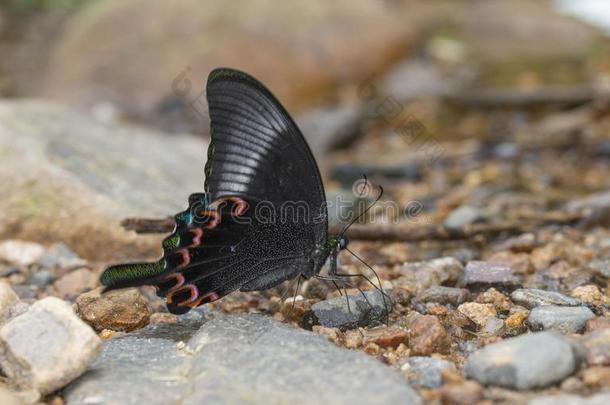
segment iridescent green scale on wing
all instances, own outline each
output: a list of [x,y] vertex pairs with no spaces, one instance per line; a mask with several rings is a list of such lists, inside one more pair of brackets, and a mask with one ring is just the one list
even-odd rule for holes
[[140,280],[153,278],[163,273],[165,269],[164,259],[158,260],[160,261],[149,263],[131,263],[112,266],[105,270],[100,279],[101,283],[109,289],[115,286],[124,286],[139,285]]

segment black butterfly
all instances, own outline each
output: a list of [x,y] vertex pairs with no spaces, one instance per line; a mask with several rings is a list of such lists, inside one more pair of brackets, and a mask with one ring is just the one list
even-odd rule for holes
[[175,216],[175,231],[163,241],[163,256],[158,262],[122,264],[109,267],[100,278],[107,290],[140,285],[155,285],[159,296],[165,297],[169,311],[177,314],[184,313],[197,306],[214,301],[235,290],[248,291],[267,289],[289,279],[317,276],[330,255],[331,265],[328,279],[335,282],[337,276],[337,257],[339,250],[348,247],[344,236],[328,237],[328,216],[323,185],[317,164],[303,136],[287,112],[271,93],[253,77],[237,70],[222,68],[210,72],[207,84],[207,95],[211,125],[211,139],[205,171],[205,192],[190,195],[188,209]]

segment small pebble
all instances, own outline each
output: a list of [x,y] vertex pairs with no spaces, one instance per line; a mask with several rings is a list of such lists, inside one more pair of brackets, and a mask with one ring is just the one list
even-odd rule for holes
[[126,332],[141,328],[147,325],[150,319],[150,309],[147,302],[139,291],[135,288],[127,288],[129,289],[114,290],[101,295],[101,288],[81,295],[76,299],[76,308],[79,316],[96,330],[99,331],[106,329]]
[[348,296],[349,302],[349,307],[346,297],[342,296],[318,302],[311,306],[311,310],[305,313],[301,322],[303,327],[310,329],[315,325],[319,325],[327,327],[334,327],[344,330],[367,326],[378,325],[384,322],[386,316],[391,308],[392,304],[387,292],[383,294],[377,290],[369,290],[364,293],[368,299],[368,303],[361,294]]
[[465,303],[459,306],[457,310],[466,316],[475,323],[478,327],[482,327],[486,325],[489,321],[491,319],[496,317],[497,313],[493,305],[489,304],[483,304],[472,302],[468,302],[470,303]]
[[512,305],[510,301],[507,296],[503,294],[494,288],[491,288],[478,295],[476,301],[477,303],[492,304],[497,311],[503,313],[507,312],[511,309]]
[[610,318],[608,317],[597,317],[592,319],[591,319],[586,322],[585,329],[586,332],[591,332],[600,329],[605,329],[610,328]]
[[588,267],[590,268],[602,276],[608,278],[610,278],[610,259],[603,259],[599,260],[599,259],[593,261],[589,263]]
[[37,243],[17,240],[8,240],[6,241],[0,242],[0,261],[3,261],[13,265],[24,266],[28,266],[38,261],[42,256],[45,250],[43,246]]
[[426,357],[414,356],[408,358],[401,367],[401,371],[407,378],[411,384],[417,387],[428,388],[437,388],[441,386],[443,381],[442,377],[443,371],[447,369],[456,370],[455,365],[451,362],[444,360],[431,357]]
[[416,355],[425,356],[434,353],[445,353],[449,350],[450,340],[445,329],[442,324],[436,316],[428,315],[424,315],[416,318],[410,326],[409,335],[409,346],[412,355]]
[[592,367],[583,370],[581,374],[583,383],[587,386],[591,388],[603,388],[610,387],[610,367]]
[[60,298],[68,300],[74,300],[80,294],[98,287],[98,278],[87,268],[81,268],[72,271],[64,275],[55,282],[54,285]]
[[492,286],[500,286],[509,287],[517,285],[520,283],[519,279],[515,275],[512,268],[505,265],[498,264],[481,261],[471,261],[466,264],[464,275],[464,283],[469,286],[475,285]]
[[491,263],[494,263],[507,266],[511,268],[515,274],[522,275],[532,274],[535,270],[534,266],[529,255],[525,253],[502,252],[498,252],[490,257],[487,261]]
[[610,329],[607,328],[598,330],[585,334],[582,343],[585,349],[585,353],[587,363],[592,366],[610,366]]
[[9,319],[14,308],[20,301],[18,296],[8,284],[0,281],[0,325]]
[[465,226],[477,222],[485,221],[486,216],[483,210],[477,207],[469,205],[463,205],[456,208],[449,213],[443,224],[449,231],[459,231]]
[[466,289],[441,286],[433,286],[416,295],[415,301],[420,302],[433,302],[445,305],[448,304],[452,305],[456,307],[470,299],[470,292]]
[[539,306],[544,305],[569,306],[579,306],[583,303],[571,297],[570,297],[557,292],[538,289],[519,289],[512,292],[510,298],[516,304],[521,305],[529,309]]
[[557,330],[564,334],[574,333],[578,333],[584,330],[585,325],[588,320],[596,317],[589,308],[583,306],[579,307],[540,306],[531,310],[527,320],[528,325],[532,330],[537,331],[551,329]]
[[407,342],[408,334],[406,331],[398,328],[386,327],[377,327],[379,328],[369,329],[364,332],[364,343],[374,343],[380,347],[385,348],[393,348],[397,347],[401,344]]
[[542,388],[557,383],[572,374],[577,366],[577,359],[570,341],[555,332],[541,332],[519,336],[488,345],[469,356],[465,365],[465,372],[468,377],[472,378],[485,385],[494,385],[512,389],[524,390],[536,388]]
[[464,381],[460,383],[453,383],[443,386],[441,390],[441,401],[443,405],[470,405],[479,403],[483,398],[484,391],[482,386],[475,381],[468,380],[470,381]]
[[510,250],[517,253],[523,252],[528,253],[532,251],[537,245],[536,236],[532,233],[525,233],[518,236],[507,239],[501,246],[501,249],[506,250]]
[[587,285],[583,286],[580,286],[572,290],[570,295],[575,298],[583,302],[596,306],[610,304],[610,298],[602,294],[602,293],[596,285]]

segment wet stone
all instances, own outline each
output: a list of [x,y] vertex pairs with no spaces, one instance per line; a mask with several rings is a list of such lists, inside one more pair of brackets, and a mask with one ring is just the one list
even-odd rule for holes
[[579,306],[583,303],[576,299],[557,292],[538,289],[519,289],[511,292],[511,300],[516,304],[521,305],[529,309],[539,306],[545,305],[568,306]]
[[494,385],[512,389],[526,390],[536,388],[542,388],[557,383],[572,374],[577,366],[577,358],[571,342],[556,332],[539,332],[507,339],[500,342],[488,345],[469,356],[465,366],[466,375],[485,385]]
[[382,293],[378,290],[369,290],[364,292],[365,297],[361,294],[356,295],[342,296],[322,301],[312,305],[310,311],[306,312],[303,317],[301,323],[304,328],[310,329],[315,325],[319,325],[332,328],[338,328],[342,330],[352,329],[357,327],[361,327],[378,325],[384,322],[388,313],[392,306],[391,300],[388,293]]
[[444,370],[450,370],[455,371],[456,369],[455,365],[451,362],[446,360],[429,357],[414,356],[408,358],[401,367],[402,372],[413,386],[425,388],[437,388],[441,386],[443,381],[442,374]]
[[481,261],[471,261],[466,264],[464,275],[464,283],[469,286],[477,285],[488,286],[493,286],[512,287],[520,284],[520,280],[514,273],[511,267],[505,265],[492,263]]
[[446,305],[447,303],[456,307],[470,299],[470,292],[466,289],[441,286],[433,286],[416,295],[415,301],[425,303],[432,302]]
[[527,319],[527,323],[531,329],[537,331],[542,330],[553,329],[565,334],[574,333],[578,333],[584,330],[585,325],[588,320],[596,317],[589,308],[583,306],[577,307],[545,306],[539,306],[531,310]]

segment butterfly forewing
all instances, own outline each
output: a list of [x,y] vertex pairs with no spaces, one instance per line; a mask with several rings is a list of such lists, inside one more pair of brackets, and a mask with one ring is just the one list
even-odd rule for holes
[[159,295],[165,296],[170,312],[182,313],[198,305],[213,301],[237,289],[254,290],[267,288],[300,274],[311,275],[319,270],[321,264],[312,260],[313,252],[327,241],[327,213],[323,186],[316,162],[302,134],[282,106],[264,86],[247,74],[231,69],[216,69],[210,74],[206,88],[211,122],[211,138],[205,172],[205,193],[193,194],[189,200],[189,208],[176,216],[176,230],[163,242],[164,256],[160,261],[150,265],[148,273],[143,275],[144,264],[118,265],[108,269],[103,280],[109,289],[130,285],[153,284],[157,286]]

